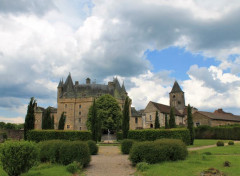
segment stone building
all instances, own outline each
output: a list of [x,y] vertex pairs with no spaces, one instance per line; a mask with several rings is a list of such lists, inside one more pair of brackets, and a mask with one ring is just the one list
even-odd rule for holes
[[197,111],[194,113],[193,114],[193,118],[194,126],[204,125],[213,126],[227,125],[234,124],[240,124],[240,116],[238,115],[234,115],[231,113],[224,112],[222,109],[218,109],[213,112]]
[[131,111],[130,122],[129,121],[130,125],[130,128],[131,130],[136,129],[141,129],[143,128],[142,115],[142,114],[144,110],[137,111],[135,108],[136,107],[131,107]]
[[[88,77],[85,84],[80,84],[77,80],[74,85],[70,73],[64,83],[61,79],[57,88],[57,109],[54,109],[51,111],[54,116],[54,123],[55,129],[57,129],[59,120],[62,113],[64,112],[66,116],[66,120],[64,130],[87,130],[86,123],[88,117],[88,113],[89,109],[93,102],[94,98],[97,98],[105,94],[109,94],[113,96],[117,101],[121,109],[123,108],[124,102],[127,95],[124,84],[121,87],[117,78],[115,78],[106,85],[102,84],[97,84],[94,82],[92,83]],[[35,129],[41,129],[42,119],[42,113],[43,109],[36,107],[35,116],[36,114]]]

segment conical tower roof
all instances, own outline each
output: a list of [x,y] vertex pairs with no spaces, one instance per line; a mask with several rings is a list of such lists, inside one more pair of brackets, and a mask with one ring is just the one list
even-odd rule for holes
[[64,90],[68,92],[73,91],[74,85],[73,87],[73,82],[71,76],[70,72],[64,84]]
[[177,81],[175,81],[172,89],[170,93],[174,93],[183,92],[179,85]]
[[124,83],[123,81],[122,88],[122,90],[125,94],[126,90],[124,84]]

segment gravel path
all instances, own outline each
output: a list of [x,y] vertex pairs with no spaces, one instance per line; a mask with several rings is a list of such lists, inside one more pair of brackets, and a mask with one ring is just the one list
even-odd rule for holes
[[93,155],[89,167],[87,167],[86,175],[89,176],[125,176],[134,175],[135,170],[131,165],[130,161],[128,159],[128,155],[123,155],[121,154],[118,146],[100,146],[99,149],[99,154],[97,155]]
[[[215,147],[216,147],[216,144],[212,145],[204,146],[198,147],[188,148],[188,151],[194,151],[204,149]],[[240,141],[234,141],[235,145],[237,143],[240,143]],[[225,143],[224,146],[228,145],[228,143]]]

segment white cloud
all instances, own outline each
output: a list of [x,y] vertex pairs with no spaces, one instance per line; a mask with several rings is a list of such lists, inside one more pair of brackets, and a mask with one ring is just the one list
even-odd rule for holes
[[22,117],[15,117],[9,118],[8,116],[8,118],[0,116],[0,120],[1,122],[10,123],[24,123],[24,118]]

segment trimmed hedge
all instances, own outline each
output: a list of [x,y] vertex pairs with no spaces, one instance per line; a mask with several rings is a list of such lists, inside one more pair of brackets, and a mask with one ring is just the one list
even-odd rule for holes
[[91,140],[91,132],[89,131],[72,131],[54,130],[29,130],[27,134],[27,140],[38,142],[46,140],[54,140],[58,139],[65,140],[73,140],[71,141],[79,140],[84,141]]
[[120,132],[117,132],[116,135],[117,141],[122,140],[123,140],[123,134],[120,130]]
[[130,156],[129,158],[133,165],[135,165],[140,162],[146,162],[150,164],[159,163],[159,162],[168,161],[184,160],[187,156],[188,152],[187,151],[186,145],[180,140],[176,139],[160,139],[162,140],[150,141],[149,141],[134,143],[132,148],[130,152]]
[[97,155],[98,151],[98,146],[97,146],[95,141],[91,140],[88,140],[87,142],[90,152],[91,155]]
[[185,128],[177,128],[173,129],[153,129],[135,130],[130,130],[128,133],[128,139],[132,139],[140,141],[153,141],[157,139],[167,138],[172,139],[181,139],[186,145],[190,145],[190,137],[189,130]]
[[124,139],[121,144],[121,152],[124,154],[129,154],[130,150],[131,150],[132,146],[135,141],[131,139]]
[[212,127],[203,125],[195,128],[195,138],[198,139],[215,139],[232,140],[240,140],[240,127],[238,126],[226,126]]

